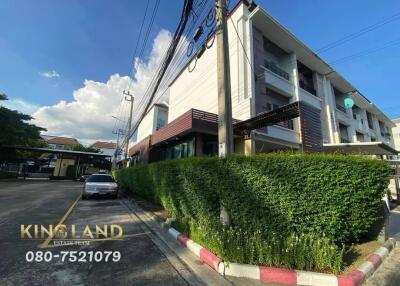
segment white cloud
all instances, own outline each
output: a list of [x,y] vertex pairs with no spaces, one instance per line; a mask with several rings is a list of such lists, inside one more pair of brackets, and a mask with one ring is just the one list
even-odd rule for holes
[[21,99],[9,99],[11,100],[1,101],[0,100],[0,104],[12,110],[17,110],[22,113],[31,115],[32,114],[39,109],[39,105],[34,104]]
[[[118,113],[120,109],[120,103],[123,90],[127,89],[130,79],[128,76],[122,76],[118,74],[112,74],[107,82],[98,82],[91,80],[85,80],[83,87],[73,92],[73,96],[74,100],[70,102],[61,101],[54,105],[40,107],[33,115],[34,119],[34,123],[47,129],[47,134],[63,136],[69,136],[77,138],[83,142],[91,142],[94,140],[108,140],[115,139],[115,136],[112,132],[115,121],[111,115],[122,116]],[[146,62],[140,59],[135,59],[135,65],[136,71],[131,85],[130,92],[135,95],[135,102],[138,102],[141,95],[143,95],[171,40],[171,34],[165,30],[161,30],[154,40],[152,50],[149,58]]]
[[54,70],[52,70],[48,71],[40,72],[39,74],[44,77],[49,78],[59,78],[61,77],[59,73]]

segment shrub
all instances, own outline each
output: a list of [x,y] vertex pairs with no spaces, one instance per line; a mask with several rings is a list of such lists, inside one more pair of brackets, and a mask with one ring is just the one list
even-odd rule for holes
[[[161,204],[177,221],[178,228],[225,259],[232,262],[257,263],[309,270],[313,269],[338,271],[342,266],[343,243],[353,242],[366,233],[374,221],[390,176],[390,170],[385,162],[358,156],[349,156],[318,154],[313,155],[280,153],[251,156],[233,156],[225,159],[215,158],[193,158],[155,163],[121,170],[115,174],[121,185],[143,197]],[[230,215],[232,224],[231,228],[223,228],[219,222],[220,205],[224,205]],[[294,253],[302,253],[305,255],[290,255]]]
[[0,171],[0,179],[1,179],[17,178],[18,177],[18,173],[14,172],[12,172]]

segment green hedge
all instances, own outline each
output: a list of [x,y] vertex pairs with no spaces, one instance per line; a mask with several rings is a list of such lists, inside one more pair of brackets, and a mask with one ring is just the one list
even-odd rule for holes
[[[161,162],[121,170],[115,175],[122,186],[152,201],[159,203],[173,216],[177,218],[178,228],[188,234],[194,239],[231,262],[256,263],[310,270],[314,269],[338,272],[343,265],[342,259],[343,251],[342,244],[355,241],[365,234],[376,219],[376,215],[389,180],[390,170],[386,162],[357,156],[288,154],[281,153],[252,156],[235,156],[224,159],[215,158],[194,158]],[[228,229],[221,226],[219,219],[220,205],[224,205],[231,217],[232,226]],[[302,252],[304,257],[309,257],[304,261],[300,261],[299,255],[292,254]],[[272,244],[280,246],[276,254],[271,249]]]
[[8,172],[0,171],[0,179],[16,178],[18,178],[18,173],[14,172]]

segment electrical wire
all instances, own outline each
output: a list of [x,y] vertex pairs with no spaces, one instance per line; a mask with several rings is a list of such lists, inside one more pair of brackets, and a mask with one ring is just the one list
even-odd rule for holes
[[[140,28],[139,35],[137,39],[136,44],[133,55],[133,59],[132,63],[133,65],[131,69],[128,87],[127,89],[128,91],[130,90],[133,79],[134,72],[135,68],[134,66],[134,62],[133,62],[136,57],[137,50],[139,45],[142,32],[147,14],[148,9],[150,1],[151,0],[147,0],[144,16],[143,16]],[[119,106],[119,112],[118,110],[117,115],[118,117],[120,113],[121,115],[122,107],[124,102],[126,103],[124,99],[124,94],[122,94]],[[115,118],[114,123],[113,131],[115,132],[118,129],[116,129],[118,121]]]
[[361,29],[359,31],[355,32],[335,41],[324,46],[316,50],[315,52],[319,54],[325,52],[357,38],[365,34],[375,30],[383,26],[398,20],[400,19],[400,12],[397,12],[397,13],[374,24]]
[[396,47],[400,45],[400,39],[396,39],[396,40],[391,41],[384,44],[384,45],[369,49],[363,51],[344,57],[338,59],[331,62],[329,63],[332,64],[339,64],[351,61],[360,57],[374,53],[381,51],[388,48]]
[[[183,50],[185,47],[186,42],[184,38],[183,36],[179,44],[179,48],[178,48],[176,53],[179,53],[178,49]],[[155,77],[153,77],[152,81],[149,86],[148,89],[145,93],[145,95],[147,94],[149,90],[153,87],[153,83],[155,79]],[[195,26],[195,23],[193,23],[191,27],[189,32],[186,33],[189,33],[194,30]],[[145,101],[146,97],[145,96],[141,98],[142,100],[141,104],[143,105]],[[198,11],[195,13],[193,14],[199,15],[201,12],[202,11],[198,12]],[[174,71],[171,68],[169,72]],[[140,109],[142,107],[140,106],[136,109]],[[166,74],[167,75],[168,71]],[[196,17],[197,19],[197,16]],[[172,62],[171,63],[172,65]]]
[[155,95],[156,95],[157,89],[165,73],[167,68],[173,57],[180,39],[181,39],[182,34],[187,23],[189,14],[192,9],[192,5],[193,1],[191,0],[185,0],[184,9],[183,9],[179,25],[174,35],[173,41],[171,43],[167,51],[166,57],[162,64],[162,68],[158,74],[156,82],[151,94],[150,98],[138,120],[135,124],[134,129],[133,127],[130,133],[131,134],[127,134],[128,138],[131,138],[134,133],[135,133],[137,128],[141,121],[144,117]]
[[139,58],[142,58],[144,50],[145,50],[149,36],[151,32],[152,27],[154,22],[155,17],[157,13],[158,8],[160,0],[157,0],[153,9],[152,15],[150,21],[144,40],[144,42],[142,46],[141,50],[139,54]]
[[[161,97],[165,94],[166,90],[160,92],[157,90],[155,95],[152,100],[148,101],[147,96],[149,90],[154,90],[154,84],[156,77],[153,77],[151,82],[147,90],[144,95],[140,99],[135,106],[135,114],[147,114],[146,106],[157,101]],[[157,89],[162,90],[161,86],[168,87],[169,83],[169,79],[174,76],[180,71],[181,67],[182,59],[183,52],[180,56],[181,60],[177,60],[180,58],[175,56],[172,60],[168,66],[163,79],[162,80]],[[202,12],[206,10],[207,6],[203,3],[207,1],[202,0],[202,8],[192,13],[195,15],[192,25],[186,25],[184,31],[185,29],[185,34],[191,34],[196,26],[196,20],[201,19]],[[182,52],[187,47],[187,42],[184,36],[179,41],[178,47],[175,53],[179,55],[179,52]],[[142,115],[137,117],[138,120],[133,121],[140,121]],[[131,135],[132,137],[135,131],[133,128]],[[159,73],[160,69],[158,71],[155,75]],[[172,64],[175,63],[175,65]]]
[[255,74],[255,72],[252,64],[247,54],[246,50],[240,37],[236,27],[232,19],[232,17],[229,17],[230,21],[231,19],[232,26],[233,26],[236,33],[238,39],[241,45],[246,58],[248,63],[250,66],[252,70],[253,74]]

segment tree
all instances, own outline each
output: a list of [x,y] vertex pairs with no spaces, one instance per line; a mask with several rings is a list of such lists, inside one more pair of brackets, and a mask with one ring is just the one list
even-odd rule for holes
[[[24,114],[19,112],[15,110],[11,110],[3,106],[0,106],[0,120],[1,124],[0,133],[0,146],[10,145],[13,146],[20,146],[41,147],[45,144],[40,136],[40,131],[46,131],[46,129],[27,122],[33,119],[30,115]],[[0,94],[0,100],[8,100],[7,96],[4,94]]]
[[97,153],[99,152],[98,149],[96,149],[91,147],[87,147],[81,144],[77,144],[73,146],[72,145],[72,150],[75,151],[88,152]]

